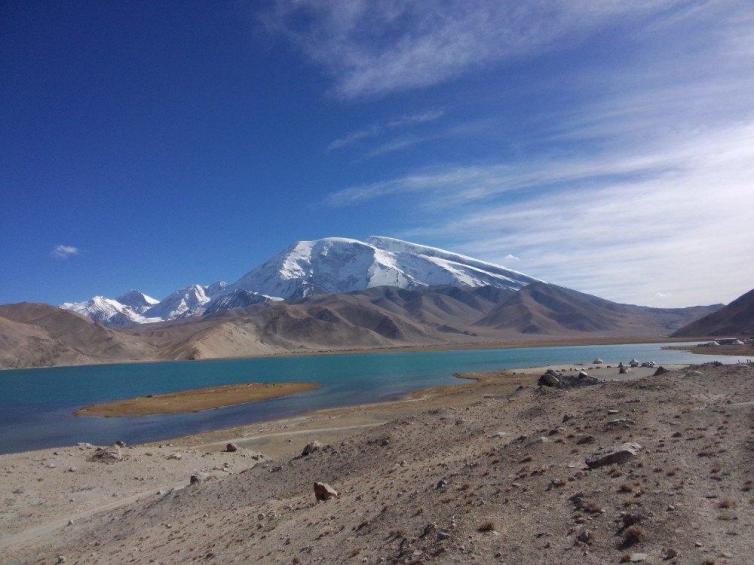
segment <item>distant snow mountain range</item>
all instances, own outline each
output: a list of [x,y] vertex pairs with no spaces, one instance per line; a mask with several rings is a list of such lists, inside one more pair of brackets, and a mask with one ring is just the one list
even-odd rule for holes
[[311,296],[358,291],[381,286],[413,289],[434,286],[478,287],[487,286],[517,291],[538,279],[502,266],[443,250],[386,237],[370,237],[365,241],[336,237],[310,241],[300,241],[244,275],[234,283],[217,282],[210,285],[195,284],[175,291],[159,301],[135,289],[115,299],[98,296],[82,302],[65,303],[60,306],[110,327],[123,327],[219,313],[232,309],[284,300],[293,301]]

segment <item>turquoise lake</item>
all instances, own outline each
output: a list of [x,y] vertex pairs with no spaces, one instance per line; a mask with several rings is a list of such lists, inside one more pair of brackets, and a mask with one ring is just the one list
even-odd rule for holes
[[[316,409],[391,399],[420,388],[461,382],[453,376],[456,372],[483,371],[566,363],[588,363],[598,356],[610,364],[635,358],[663,363],[702,363],[717,360],[732,364],[746,358],[702,356],[675,350],[662,350],[662,344],[616,345],[386,353],[137,364],[129,364],[0,371],[0,453],[84,443],[109,444],[119,439],[131,443],[151,441],[297,414]],[[227,384],[281,381],[313,381],[322,385],[317,390],[281,399],[189,414],[127,418],[74,417],[72,412],[83,406],[103,401]]]

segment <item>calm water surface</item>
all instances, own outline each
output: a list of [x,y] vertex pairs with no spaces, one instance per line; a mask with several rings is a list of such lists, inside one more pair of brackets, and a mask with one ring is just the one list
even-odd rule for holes
[[[74,444],[83,441],[99,444],[109,444],[119,439],[132,443],[156,440],[296,414],[316,409],[388,399],[419,388],[460,382],[452,375],[457,372],[494,370],[568,363],[588,363],[597,356],[612,364],[630,359],[653,360],[659,363],[701,363],[716,360],[732,363],[744,358],[703,356],[675,350],[662,350],[662,344],[618,345],[387,353],[190,362],[176,362],[0,371],[0,453]],[[72,415],[77,408],[102,401],[228,384],[281,381],[313,381],[322,385],[316,390],[285,398],[197,413],[130,418],[110,418],[76,417]]]

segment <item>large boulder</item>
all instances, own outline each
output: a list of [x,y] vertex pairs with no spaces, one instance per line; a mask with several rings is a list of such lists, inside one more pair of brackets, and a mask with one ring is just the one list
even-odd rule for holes
[[613,464],[622,464],[635,457],[642,448],[638,443],[625,443],[621,445],[608,448],[604,448],[597,451],[593,455],[586,459],[586,463],[589,468],[596,468]]
[[320,442],[315,440],[316,441],[311,442],[306,445],[302,451],[301,456],[307,456],[317,451],[321,450],[323,446]]
[[124,458],[120,448],[116,445],[104,448],[98,447],[90,457],[89,460],[93,462],[111,463],[115,463],[123,460]]
[[590,376],[584,370],[575,375],[569,375],[565,374],[559,375],[554,371],[550,369],[541,376],[538,381],[538,385],[556,388],[574,388],[599,384],[603,381],[595,377]]
[[538,386],[559,387],[560,385],[560,380],[556,372],[552,369],[548,369],[543,375],[541,375],[538,381]]
[[328,484],[320,482],[314,482],[314,491],[315,497],[317,501],[326,501],[334,497],[338,497],[339,495],[338,491]]

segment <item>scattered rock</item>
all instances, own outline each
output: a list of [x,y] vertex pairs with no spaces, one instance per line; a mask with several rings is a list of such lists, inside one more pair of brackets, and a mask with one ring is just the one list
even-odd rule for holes
[[542,375],[541,375],[538,381],[538,386],[560,387],[560,381],[555,370],[549,369]]
[[670,372],[670,371],[662,366],[661,366],[659,367],[658,367],[653,376],[659,376]]
[[639,512],[629,512],[622,514],[621,518],[624,528],[626,528],[639,523],[643,521],[646,517],[643,513]]
[[117,446],[111,446],[113,447],[101,448],[97,448],[94,453],[90,456],[89,461],[93,462],[112,463],[122,461],[124,457],[119,447]]
[[[425,537],[437,531],[437,525],[434,523],[428,523],[424,528],[420,537]],[[357,532],[359,528],[357,528]]]
[[237,452],[239,448],[238,447],[237,445],[231,442],[227,444],[225,448],[225,452],[234,453],[232,452]]
[[662,556],[663,560],[670,560],[675,558],[678,557],[678,552],[675,550],[671,548],[665,548],[662,552]]
[[181,460],[182,458],[182,454],[177,452],[176,453],[172,453],[169,455],[167,457],[168,460]]
[[527,447],[533,446],[538,444],[547,443],[550,441],[546,436],[538,436],[528,441],[526,444]]
[[607,427],[622,427],[627,428],[633,425],[635,425],[635,421],[629,418],[619,418],[615,419],[612,419],[607,422]]
[[318,482],[314,482],[314,485],[313,485],[315,497],[317,501],[326,501],[334,497],[338,497],[339,493],[333,487],[326,483]]
[[576,539],[578,540],[576,541],[586,544],[590,544],[592,540],[592,536],[591,532],[587,529],[582,529],[578,534]]
[[607,465],[624,463],[634,457],[642,449],[640,445],[636,443],[626,443],[610,448],[602,449],[596,452],[586,460],[587,467],[595,468]]
[[645,540],[647,536],[646,531],[641,527],[637,525],[633,525],[625,529],[624,534],[623,543],[624,547],[628,547],[641,542]]
[[307,444],[302,451],[301,456],[307,456],[313,453],[322,449],[323,445],[318,441],[314,441]]
[[201,483],[203,481],[203,477],[198,473],[195,473],[190,475],[190,485],[193,485]]

